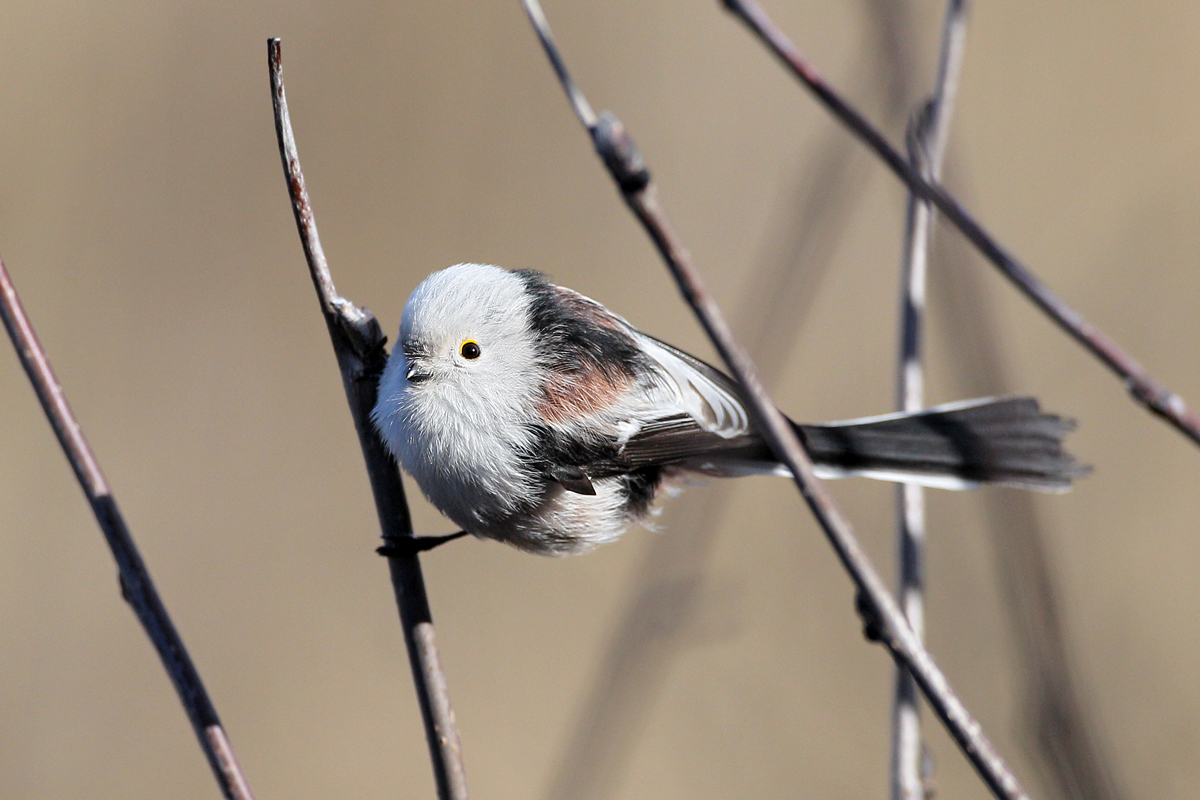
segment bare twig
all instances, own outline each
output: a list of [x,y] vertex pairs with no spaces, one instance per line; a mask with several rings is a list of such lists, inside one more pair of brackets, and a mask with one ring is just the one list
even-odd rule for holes
[[378,379],[387,361],[386,340],[374,315],[337,295],[320,242],[297,153],[286,102],[281,67],[280,39],[268,39],[268,56],[276,126],[284,172],[305,255],[329,331],[373,491],[384,544],[380,551],[386,554],[427,737],[438,794],[443,800],[464,800],[468,796],[460,742],[443,671],[440,664],[423,576],[416,551],[410,516],[398,468],[371,424],[369,415],[376,402]]
[[[912,671],[929,702],[996,797],[1012,800],[1028,797],[918,639],[859,544],[851,528],[813,472],[812,463],[784,416],[773,404],[756,377],[753,364],[736,343],[721,312],[668,225],[642,157],[619,121],[606,111],[589,126],[586,117],[580,117],[625,200],[654,242],[685,298],[743,390],[755,423],[778,459],[789,467],[800,491],[855,584],[872,630],[897,660]],[[522,1],[570,97],[579,93],[561,63],[537,0]]]
[[[713,486],[684,505],[670,507],[672,535],[652,537],[632,588],[626,594],[625,607],[599,660],[596,679],[576,719],[567,748],[547,792],[546,800],[587,800],[611,796],[632,748],[674,659],[706,638],[695,634],[709,623],[703,616],[718,606],[710,600],[715,589],[707,571],[729,495],[728,486]],[[854,180],[863,172],[851,168],[845,149],[832,140],[809,161],[818,177],[805,188],[799,223],[791,213],[777,233],[787,239],[761,270],[747,288],[737,318],[751,329],[749,350],[774,362],[783,362],[792,348],[780,345],[778,330],[800,329],[830,263],[834,243],[841,236],[865,181]]]
[[97,461],[70,406],[21,303],[6,267],[0,259],[0,315],[51,425],[87,499],[117,563],[122,596],[129,603],[155,647],[173,683],[223,794],[232,800],[252,800],[252,794],[201,678],[156,589]]
[[[720,483],[690,497],[687,503],[668,507],[663,523],[672,535],[651,537],[617,622],[597,659],[595,676],[564,740],[567,744],[545,795],[546,800],[589,800],[613,796],[675,660],[712,639],[712,629],[728,630],[725,594],[709,573],[712,553],[727,510],[731,487]],[[773,222],[731,319],[769,385],[801,337],[780,340],[780,330],[801,330],[833,261],[833,255],[869,182],[871,161],[852,141],[831,127],[815,146],[805,148],[805,161],[796,169],[795,188],[781,205],[783,210]],[[867,0],[863,21],[877,46],[863,49],[869,57],[856,62],[855,86],[881,99],[887,120],[904,119],[910,67],[904,21],[906,5],[880,0]]]
[[[904,250],[902,255],[900,348],[897,375],[897,408],[902,411],[919,411],[924,405],[924,377],[922,365],[922,334],[929,244],[933,229],[933,210],[929,203],[910,193],[907,200]],[[932,96],[923,104],[912,121],[908,136],[909,158],[913,167],[930,181],[939,181],[956,91],[966,29],[965,0],[948,0],[944,16],[937,78]],[[924,491],[918,484],[903,484],[897,487],[897,594],[907,619],[917,638],[924,638],[923,582],[925,535]],[[926,793],[918,702],[915,681],[905,668],[896,666],[890,762],[892,800],[924,800]]]
[[1162,417],[1195,442],[1200,444],[1200,417],[1187,407],[1183,399],[1154,378],[1135,360],[1106,335],[1092,325],[1049,290],[1047,286],[1011,255],[941,186],[922,177],[887,141],[881,133],[820,77],[814,65],[802,56],[793,44],[753,0],[721,0],[727,9],[739,17],[845,126],[879,156],[913,193],[933,204],[957,228],[1022,292],[1069,335],[1120,377],[1132,395],[1151,411]]

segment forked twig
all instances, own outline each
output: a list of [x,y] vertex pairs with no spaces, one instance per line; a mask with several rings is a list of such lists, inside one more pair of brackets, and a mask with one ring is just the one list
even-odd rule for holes
[[122,595],[132,608],[153,644],[178,694],[224,796],[233,800],[254,800],[246,778],[237,762],[231,745],[198,672],[156,589],[97,461],[70,406],[19,298],[17,291],[5,266],[0,259],[0,315],[46,415],[89,503],[117,564]]
[[[912,671],[929,702],[989,787],[998,797],[1013,800],[1028,797],[916,636],[859,544],[851,528],[813,472],[811,462],[789,424],[770,399],[756,377],[753,364],[736,343],[721,312],[667,222],[643,158],[619,121],[609,112],[596,117],[579,116],[592,137],[598,153],[618,185],[624,199],[653,240],[683,294],[726,364],[742,387],[757,427],[781,462],[788,466],[800,491],[858,589],[873,630],[896,660]],[[538,35],[576,109],[575,97],[583,98],[563,65],[537,0],[522,0]]]
[[1196,443],[1200,445],[1200,416],[1187,407],[1183,399],[1154,378],[1135,360],[1112,340],[1051,292],[1047,286],[1011,255],[958,202],[937,183],[927,180],[873,126],[821,77],[812,63],[805,59],[782,31],[753,0],[721,0],[726,8],[743,21],[819,100],[855,135],[874,151],[914,194],[933,204],[995,266],[1025,295],[1068,334],[1121,378],[1132,395],[1151,411],[1161,416]]
[[[929,203],[910,193],[907,200],[900,294],[900,342],[897,375],[897,409],[914,413],[924,407],[924,376],[922,362],[923,323],[929,246],[933,230],[933,208]],[[958,81],[966,29],[965,0],[948,0],[943,20],[938,70],[932,96],[922,105],[910,124],[908,144],[910,164],[930,181],[939,181]],[[890,767],[891,799],[896,800],[925,800],[927,782],[922,770],[924,759],[915,680],[905,668],[896,666],[893,706]],[[897,486],[897,595],[908,621],[918,639],[924,636],[923,584],[925,536],[924,489],[915,483]]]
[[300,165],[287,107],[282,77],[280,39],[268,39],[268,56],[276,128],[284,171],[303,248],[340,369],[350,409],[362,449],[382,531],[382,553],[386,554],[425,728],[439,798],[443,800],[465,800],[468,796],[460,742],[445,679],[438,655],[432,621],[403,485],[396,465],[372,426],[369,415],[376,402],[378,379],[387,361],[386,340],[374,315],[338,296],[323,252]]

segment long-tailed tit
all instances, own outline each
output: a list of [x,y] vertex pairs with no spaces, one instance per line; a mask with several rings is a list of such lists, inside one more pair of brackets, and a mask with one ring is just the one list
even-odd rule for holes
[[[509,271],[490,265],[460,264],[432,274],[416,288],[405,305],[397,343],[381,379],[373,420],[387,446],[433,504],[468,533],[543,554],[575,553],[616,539],[630,523],[645,517],[662,485],[690,471],[711,476],[788,473],[752,427],[736,383],[717,369],[640,331],[599,304],[532,271]],[[988,483],[1060,492],[1087,470],[1061,449],[1061,439],[1074,424],[1040,411],[1033,397],[1001,397],[944,405],[929,410],[819,425],[793,425],[822,477],[857,475],[954,489]]]

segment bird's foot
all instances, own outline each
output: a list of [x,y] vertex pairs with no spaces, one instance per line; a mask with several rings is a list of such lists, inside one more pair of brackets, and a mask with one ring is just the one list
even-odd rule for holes
[[466,535],[466,531],[459,531],[454,533],[440,536],[411,536],[397,538],[377,548],[376,552],[385,557],[400,556],[411,556],[421,552],[430,550],[445,543],[462,537]]

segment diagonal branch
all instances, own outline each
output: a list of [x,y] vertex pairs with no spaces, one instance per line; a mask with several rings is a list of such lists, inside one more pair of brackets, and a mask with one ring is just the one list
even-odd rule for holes
[[268,39],[268,55],[275,119],[281,157],[299,233],[312,278],[329,331],[372,488],[384,543],[380,551],[386,554],[427,737],[438,795],[443,800],[466,800],[468,795],[460,743],[445,678],[437,651],[432,620],[403,487],[396,464],[377,435],[369,416],[376,401],[378,379],[387,361],[386,340],[374,315],[337,295],[322,248],[300,165],[287,107],[282,77],[280,39]]
[[[590,800],[612,796],[624,775],[673,664],[687,652],[711,641],[713,628],[725,624],[726,607],[714,600],[719,590],[710,572],[712,554],[728,508],[730,486],[712,485],[685,504],[671,506],[665,519],[673,535],[651,537],[615,628],[598,656],[595,678],[563,739],[567,744],[544,796],[545,800]],[[847,232],[853,209],[861,203],[873,165],[852,140],[831,127],[795,170],[795,184],[767,235],[731,319],[769,385],[800,337],[780,341],[779,330],[801,330],[831,266],[834,249]],[[886,119],[904,120],[911,68],[905,31],[906,6],[883,0],[867,0],[863,22],[876,46],[864,49],[869,57],[856,63],[855,85],[882,98]]]
[[51,425],[101,528],[117,565],[122,595],[131,606],[153,644],[178,694],[224,796],[232,800],[253,800],[247,780],[236,760],[231,745],[198,672],[156,589],[97,461],[71,409],[26,313],[4,264],[0,260],[0,315]]
[[[859,544],[851,528],[813,472],[812,463],[782,413],[773,404],[755,374],[754,365],[735,341],[721,312],[667,222],[644,161],[622,124],[607,111],[591,124],[581,116],[601,158],[621,190],[622,196],[651,238],[707,334],[741,386],[759,432],[769,442],[776,457],[789,468],[800,491],[855,584],[872,632],[889,650],[893,657],[912,672],[933,708],[993,793],[1008,800],[1028,797],[907,623],[896,603]],[[537,0],[522,0],[541,41],[562,77],[566,74]]]
[[[907,204],[901,274],[900,343],[897,376],[897,406],[900,411],[919,411],[924,405],[924,376],[922,362],[923,325],[929,245],[933,229],[933,210],[929,203],[909,193]],[[939,180],[962,58],[966,27],[965,0],[948,0],[944,16],[937,77],[932,96],[923,104],[912,121],[908,138],[910,164],[931,181]],[[897,486],[897,548],[898,598],[915,635],[922,639],[924,630],[923,574],[924,570],[925,526],[924,489],[915,483]],[[893,800],[925,800],[926,790],[916,686],[912,674],[897,666],[893,699],[890,771],[891,796]]]
[[[1023,746],[1057,788],[1058,795],[1066,800],[1120,800],[1126,796],[1117,773],[1120,763],[1107,747],[1068,647],[1070,631],[1065,618],[1049,546],[1052,528],[1038,515],[1033,496],[1023,492],[990,492],[981,496],[1006,611],[1016,643],[1026,699],[1023,703]],[[1004,393],[1012,388],[1011,370],[997,344],[997,321],[976,271],[968,268],[972,254],[961,240],[944,242],[945,253],[932,264],[938,279],[933,282],[931,302],[945,310],[934,316],[944,325],[956,377],[965,397]]]
[[1152,412],[1162,417],[1195,442],[1200,444],[1200,416],[1187,407],[1183,399],[1157,380],[1111,339],[1067,305],[988,233],[959,203],[938,184],[928,180],[891,146],[880,132],[823,80],[813,64],[803,57],[794,45],[753,0],[722,0],[725,6],[751,29],[777,58],[785,64],[849,130],[875,152],[912,192],[935,206],[994,266],[1051,319],[1120,378],[1134,397]]

